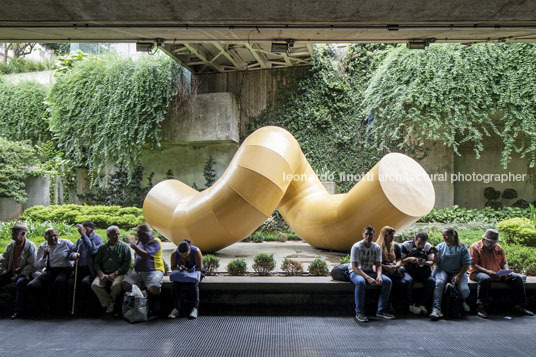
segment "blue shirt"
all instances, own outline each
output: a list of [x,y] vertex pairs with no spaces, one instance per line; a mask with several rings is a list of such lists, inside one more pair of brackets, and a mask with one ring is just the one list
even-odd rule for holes
[[462,266],[470,267],[471,257],[468,248],[464,245],[452,246],[448,246],[444,241],[436,246],[438,251],[439,261],[438,268],[448,273],[457,273],[461,270]]
[[79,252],[80,254],[79,266],[88,266],[92,276],[94,275],[93,262],[93,256],[97,253],[98,249],[103,243],[102,237],[94,232],[88,237],[87,235],[83,234],[77,241],[74,248],[74,253]]

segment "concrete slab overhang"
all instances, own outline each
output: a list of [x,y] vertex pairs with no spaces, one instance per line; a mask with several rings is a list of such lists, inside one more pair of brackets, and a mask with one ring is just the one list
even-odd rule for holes
[[[41,42],[59,42],[63,41],[120,42],[157,41],[166,51],[197,72],[217,72],[269,68],[309,63],[312,43],[387,42],[454,42],[470,44],[480,42],[536,42],[536,1],[520,0],[319,0],[236,0],[214,1],[182,0],[2,0],[0,11],[0,41]],[[284,54],[273,54],[270,48],[271,42],[291,41],[295,47]]]

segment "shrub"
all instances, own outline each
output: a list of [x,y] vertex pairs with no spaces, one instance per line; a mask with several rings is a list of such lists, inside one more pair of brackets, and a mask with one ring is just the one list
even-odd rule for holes
[[219,268],[220,264],[220,259],[214,255],[208,254],[203,257],[203,264],[205,268],[207,276],[208,275],[215,275],[217,268]]
[[273,255],[273,254],[262,253],[258,253],[254,258],[254,261],[253,268],[256,273],[260,275],[269,275],[271,271],[275,268],[275,261]]
[[497,226],[498,230],[503,234],[504,241],[509,244],[516,245],[522,245],[527,246],[536,247],[536,226],[533,221],[527,218],[515,218],[507,220],[500,222]]
[[68,224],[74,224],[86,221],[93,221],[98,228],[106,228],[111,225],[116,225],[122,228],[131,228],[143,222],[144,218],[142,209],[134,207],[104,206],[86,206],[70,204],[68,205],[52,205],[47,207],[39,206],[32,207],[24,211],[20,219],[28,219],[36,221],[45,221],[64,222]]
[[310,263],[309,268],[309,272],[311,275],[320,276],[324,276],[328,274],[329,270],[328,265],[326,261],[320,258],[316,258]]
[[345,256],[340,258],[339,260],[339,264],[345,264],[350,262],[350,256],[349,254]]
[[247,241],[257,243],[262,243],[264,240],[263,234],[260,232],[256,232],[254,233],[248,237]]
[[36,162],[34,149],[28,142],[14,142],[0,137],[0,197],[7,197],[12,199],[17,202],[24,203],[27,199],[25,188],[24,179],[29,175],[23,168],[30,166]]
[[227,266],[227,270],[230,275],[236,276],[240,276],[245,274],[247,270],[247,267],[246,262],[244,258],[235,258],[230,261]]
[[536,248],[532,247],[512,246],[503,246],[507,259],[510,268],[514,269],[516,272],[534,276],[536,273]]
[[285,234],[287,235],[287,239],[289,240],[298,241],[303,240],[295,233],[292,232],[290,233]]
[[287,234],[280,232],[277,236],[277,240],[281,242],[285,242],[289,239],[288,238]]
[[476,221],[494,223],[501,220],[519,217],[529,217],[529,209],[523,209],[516,207],[506,207],[500,210],[496,210],[489,207],[482,209],[467,209],[455,205],[449,208],[439,209],[434,209],[427,215],[421,218],[418,222],[442,222],[446,223],[459,222],[471,222]]
[[285,273],[287,275],[292,276],[300,274],[303,272],[303,267],[301,262],[291,259],[285,258],[282,263],[281,268]]

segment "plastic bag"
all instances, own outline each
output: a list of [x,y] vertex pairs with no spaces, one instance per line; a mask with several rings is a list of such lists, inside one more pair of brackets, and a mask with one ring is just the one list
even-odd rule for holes
[[132,287],[130,294],[127,293],[128,295],[136,297],[145,297],[144,293],[141,290],[137,285],[133,284]]
[[149,310],[148,305],[148,299],[145,291],[142,292],[138,286],[134,284],[132,287],[131,291],[126,293],[124,297],[122,308],[123,318],[131,323],[137,322],[148,321],[148,314]]

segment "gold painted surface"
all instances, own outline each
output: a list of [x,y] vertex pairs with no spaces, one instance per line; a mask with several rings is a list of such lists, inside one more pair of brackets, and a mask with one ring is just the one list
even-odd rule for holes
[[385,156],[371,169],[367,176],[355,185],[348,193],[332,195],[328,193],[305,158],[298,143],[290,133],[280,127],[264,127],[251,134],[244,142],[220,179],[209,189],[199,192],[176,180],[167,180],[156,185],[147,195],[143,209],[146,220],[159,232],[176,243],[188,238],[204,251],[215,251],[245,238],[259,227],[275,208],[299,236],[314,247],[347,252],[355,242],[361,239],[361,233],[364,226],[371,225],[378,229],[387,224],[398,230],[403,229],[431,211],[435,201],[435,193],[431,182],[425,171],[416,161],[402,154],[392,153]]

